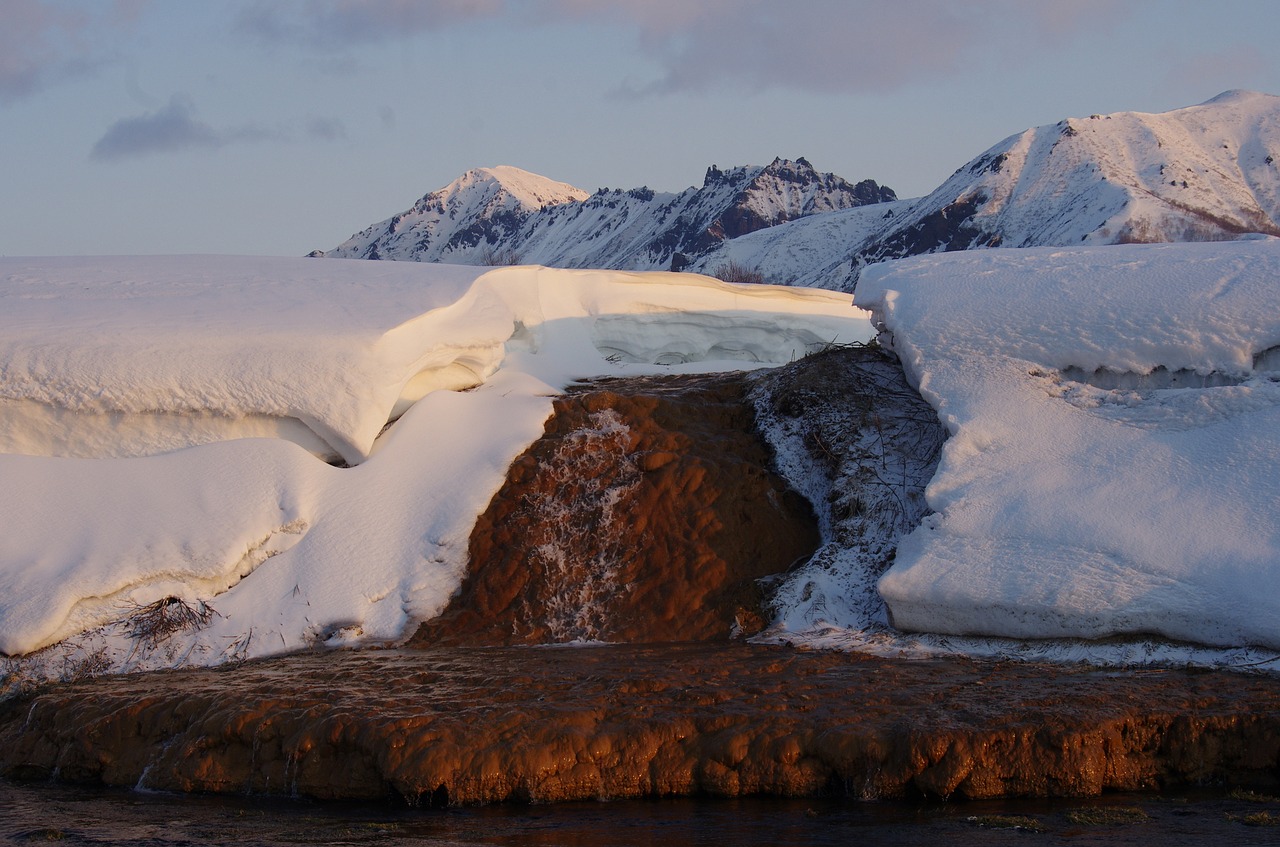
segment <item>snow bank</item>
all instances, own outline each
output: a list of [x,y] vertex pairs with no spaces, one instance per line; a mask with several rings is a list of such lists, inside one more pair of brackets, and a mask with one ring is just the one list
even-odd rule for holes
[[361,270],[290,259],[223,257],[138,257],[134,258],[5,260],[0,263],[0,452],[89,457],[148,455],[204,442],[251,436],[283,437],[354,463],[365,457],[408,380],[432,363],[415,361],[430,348],[395,345],[397,326],[459,300],[484,269],[443,267],[426,285],[422,276],[391,265]]
[[[859,284],[855,303],[873,311],[912,379],[952,434],[926,496],[935,513],[901,542],[894,565],[878,583],[895,625],[908,630],[1031,638],[1147,633],[1206,644],[1257,644],[1280,648],[1280,384],[1271,350],[1280,343],[1280,240],[1258,239],[1231,243],[1114,246],[1104,248],[993,250],[922,257],[869,267]],[[1173,387],[1189,373],[1203,377],[1203,387]]]
[[[844,294],[798,289],[734,286],[699,276],[511,268],[491,270],[410,263],[211,257],[0,260],[0,651],[13,657],[62,641],[65,659],[122,669],[212,663],[328,644],[396,640],[416,621],[438,613],[461,582],[471,525],[498,487],[512,459],[540,434],[554,393],[572,380],[600,375],[738,368],[785,362],[825,345],[869,338],[871,326]],[[207,625],[162,639],[138,638],[136,612],[170,596],[207,611]],[[324,462],[337,456],[351,468]]]

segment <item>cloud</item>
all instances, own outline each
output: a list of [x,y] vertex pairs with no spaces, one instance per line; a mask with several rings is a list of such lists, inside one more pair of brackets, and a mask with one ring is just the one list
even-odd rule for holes
[[467,21],[499,16],[508,6],[506,0],[255,0],[240,13],[236,29],[270,41],[296,42],[331,49],[357,44],[381,42],[441,29]]
[[101,160],[114,160],[162,152],[174,152],[196,148],[216,148],[226,143],[226,138],[210,126],[195,119],[191,105],[185,98],[174,95],[166,106],[156,111],[136,117],[124,118],[113,123],[95,144],[91,152],[92,157]]
[[345,124],[339,119],[323,117],[310,117],[306,123],[306,131],[309,137],[323,141],[334,141],[345,140],[347,136]]
[[259,38],[333,52],[366,44],[403,40],[479,22],[509,30],[527,31],[543,25],[602,25],[631,35],[637,49],[656,69],[649,79],[621,86],[628,93],[643,95],[736,88],[757,89],[776,87],[819,92],[881,92],[947,76],[971,64],[1004,60],[1010,63],[1043,45],[1056,45],[1095,29],[1111,27],[1128,13],[1112,0],[1056,0],[1052,3],[1029,3],[1024,0],[914,0],[905,4],[877,0],[657,0],[256,0],[242,12],[238,28]]
[[[251,123],[220,130],[197,119],[192,102],[180,95],[174,95],[165,107],[139,116],[120,119],[111,125],[91,149],[91,158],[110,161],[161,153],[169,153],[202,149],[217,149],[231,144],[272,141],[290,143],[298,139],[297,131],[286,126],[272,127]],[[313,116],[302,122],[303,134],[308,139],[329,142],[342,140],[347,137],[346,125],[338,118]]]
[[638,47],[656,63],[659,75],[645,83],[626,87],[632,94],[657,94],[725,88],[756,89],[776,87],[823,93],[879,93],[924,81],[939,80],[970,66],[1010,60],[1047,45],[1057,45],[1088,32],[1113,26],[1128,13],[1109,0],[1057,0],[1053,3],[1028,3],[1023,0],[916,0],[891,3],[880,0],[798,0],[789,4],[768,0],[644,0],[532,0],[542,8],[542,17],[566,20],[602,20],[636,29]]
[[[970,5],[926,0],[909,4],[854,0],[808,0],[802,3],[782,4],[760,0],[723,0],[681,9],[666,1],[647,7],[614,2],[615,12],[639,28],[641,49],[658,62],[659,77],[635,89],[643,95],[706,90],[723,87],[755,89],[777,87],[813,91],[880,91],[951,70],[963,60],[969,46],[981,33],[981,22]],[[574,12],[585,5],[575,0],[561,0],[556,4]]]
[[98,42],[106,40],[120,28],[133,25],[149,0],[118,0],[110,4],[81,4],[74,9],[42,0],[4,0],[0,19],[0,103],[15,102],[61,80],[91,72],[107,63],[111,52],[100,47]]
[[7,0],[0,30],[0,100],[13,101],[36,91],[61,72],[59,68],[67,59],[68,48],[65,42],[76,37],[87,26],[83,16],[51,7],[37,0]]

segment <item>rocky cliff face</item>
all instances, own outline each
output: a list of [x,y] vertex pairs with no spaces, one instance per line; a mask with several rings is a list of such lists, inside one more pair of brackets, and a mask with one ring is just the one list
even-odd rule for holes
[[754,429],[743,373],[605,380],[580,386],[558,400],[543,436],[512,465],[507,480],[471,533],[468,579],[443,615],[421,625],[413,644],[535,644],[595,641],[640,643],[723,639],[757,632],[767,623],[764,594],[756,580],[782,571],[812,553],[820,541],[812,509],[772,471],[769,450]]
[[0,711],[0,777],[163,790],[407,802],[418,806],[704,795],[731,797],[764,794],[862,799],[901,798],[1087,797],[1109,792],[1212,785],[1274,786],[1280,752],[1280,686],[1274,678],[1174,670],[1122,675],[1085,668],[959,661],[902,661],[834,652],[733,644],[619,645],[567,649],[487,648],[347,652],[285,657],[229,669],[190,670],[103,679],[56,688]]

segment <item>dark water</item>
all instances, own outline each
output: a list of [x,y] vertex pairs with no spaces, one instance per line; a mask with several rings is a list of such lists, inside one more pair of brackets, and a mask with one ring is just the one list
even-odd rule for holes
[[[459,809],[407,809],[378,804],[324,804],[274,799],[184,796],[0,782],[0,844],[202,845],[563,845],[567,847],[718,845],[749,847],[756,845],[976,845],[1068,843],[1074,845],[1280,845],[1280,821],[1280,798],[1237,791],[1232,794],[1209,791],[1178,795],[1111,795],[1098,800],[1022,801],[947,803],[872,802],[774,799],[692,799],[495,806]],[[1104,820],[1082,819],[1090,812]]]

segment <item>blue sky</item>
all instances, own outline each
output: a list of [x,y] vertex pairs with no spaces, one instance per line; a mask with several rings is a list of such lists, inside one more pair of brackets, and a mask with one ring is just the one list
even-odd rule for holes
[[296,255],[333,246],[473,167],[510,164],[585,188],[648,186],[672,192],[701,182],[705,169],[804,156],[821,170],[890,185],[902,198],[927,193],[968,160],[1013,132],[1069,117],[1129,110],[1157,112],[1199,103],[1230,87],[1280,93],[1280,4],[1270,0],[787,0],[31,0],[0,0],[0,255],[219,253]]

